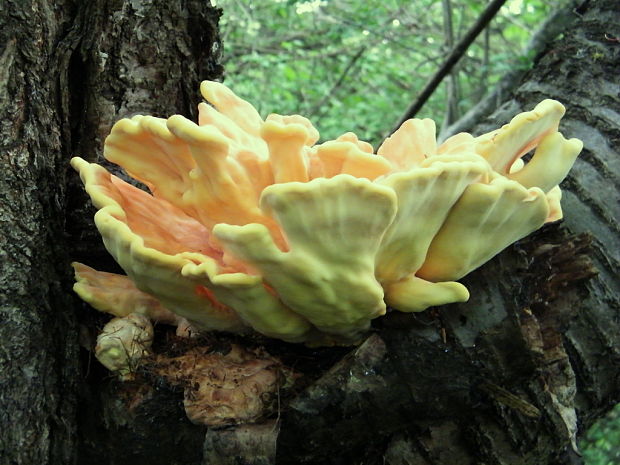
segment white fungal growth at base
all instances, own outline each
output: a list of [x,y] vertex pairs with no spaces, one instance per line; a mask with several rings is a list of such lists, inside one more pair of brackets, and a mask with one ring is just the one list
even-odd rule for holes
[[127,380],[132,378],[136,368],[144,357],[148,355],[153,339],[153,327],[149,319],[143,315],[136,313],[132,313],[126,316],[114,318],[107,323],[98,337],[95,349],[95,356],[105,367],[119,375],[123,379]]

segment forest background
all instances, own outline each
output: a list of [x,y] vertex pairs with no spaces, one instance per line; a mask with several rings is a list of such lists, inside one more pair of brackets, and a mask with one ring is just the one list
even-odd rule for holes
[[[273,112],[284,114],[301,114],[309,118],[321,133],[321,140],[335,139],[344,126],[377,147],[444,62],[456,43],[464,36],[489,4],[479,0],[308,0],[211,0],[224,11],[220,23],[225,83],[241,96],[252,102],[263,116]],[[440,139],[465,129],[473,119],[471,110],[489,111],[505,99],[505,93],[527,72],[548,41],[558,37],[577,1],[508,0],[430,97],[416,116],[435,120]],[[592,427],[579,445],[587,465],[614,465],[620,463],[620,405]]]

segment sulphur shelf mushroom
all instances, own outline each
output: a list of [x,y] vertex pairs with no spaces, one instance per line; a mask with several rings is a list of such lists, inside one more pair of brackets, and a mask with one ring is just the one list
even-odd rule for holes
[[[121,317],[135,312],[168,323],[187,320],[193,329],[244,333],[253,331],[286,341],[312,344],[355,343],[369,327],[371,320],[386,313],[386,305],[403,312],[417,312],[436,305],[466,301],[470,293],[456,281],[497,254],[506,247],[550,221],[561,218],[559,184],[566,175],[583,146],[579,139],[566,140],[557,130],[565,108],[554,100],[545,100],[496,131],[477,137],[462,132],[437,145],[433,120],[408,120],[373,154],[373,148],[350,133],[317,145],[319,133],[305,117],[272,115],[263,120],[254,108],[220,83],[204,81],[200,90],[210,104],[200,103],[198,124],[178,115],[165,119],[142,115],[117,122],[105,142],[104,157],[147,186],[150,194],[126,183],[102,167],[79,158],[71,160],[98,211],[94,219],[106,247],[128,276],[106,274],[75,263],[76,292],[95,308]],[[520,157],[533,150],[532,160],[524,164]]]

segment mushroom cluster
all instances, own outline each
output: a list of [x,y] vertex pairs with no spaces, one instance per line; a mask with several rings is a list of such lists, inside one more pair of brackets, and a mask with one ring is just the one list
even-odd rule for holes
[[[150,194],[116,177],[102,167],[79,158],[71,160],[98,211],[94,219],[106,247],[128,276],[111,275],[75,263],[77,294],[95,308],[122,317],[134,312],[171,323],[186,321],[196,330],[215,330],[241,333],[253,331],[286,341],[312,344],[353,343],[369,328],[370,321],[386,312],[386,305],[404,312],[416,312],[437,305],[468,300],[468,290],[456,281],[544,223],[561,218],[559,184],[566,175],[583,146],[577,139],[566,140],[557,130],[565,108],[554,100],[544,100],[532,111],[519,114],[502,128],[478,137],[462,132],[437,145],[433,120],[409,119],[373,153],[373,148],[351,132],[318,145],[319,133],[305,117],[272,115],[263,120],[254,108],[221,83],[204,81],[200,90],[210,104],[200,103],[198,125],[178,114],[167,119],[139,115],[117,122],[105,142],[104,157],[147,186]],[[534,149],[530,162],[524,163],[521,157]]]

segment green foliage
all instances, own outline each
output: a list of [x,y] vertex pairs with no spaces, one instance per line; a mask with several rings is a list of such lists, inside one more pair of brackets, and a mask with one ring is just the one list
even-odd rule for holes
[[580,445],[583,454],[584,460],[587,465],[616,465],[620,464],[620,404],[618,404],[608,415],[597,422],[588,432]]
[[[224,13],[221,22],[227,83],[240,95],[257,105],[261,113],[301,114],[310,118],[322,133],[322,139],[335,138],[344,130],[354,130],[361,138],[378,143],[425,85],[449,52],[444,39],[443,4],[437,0],[263,0],[216,0]],[[460,93],[457,110],[462,114],[479,100],[494,82],[510,69],[530,66],[530,57],[520,55],[531,33],[550,10],[550,2],[539,0],[509,0],[490,26],[488,44],[481,35],[460,62],[456,71]],[[473,0],[450,0],[455,41],[462,36],[475,21],[488,2]],[[441,125],[446,106],[446,91],[442,85],[435,93],[418,116],[434,118]]]

